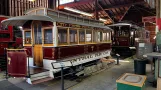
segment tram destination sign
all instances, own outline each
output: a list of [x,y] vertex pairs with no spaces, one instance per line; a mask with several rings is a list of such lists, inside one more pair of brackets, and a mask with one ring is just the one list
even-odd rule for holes
[[88,26],[81,25],[68,23],[58,22],[56,24],[57,26],[66,27],[78,28],[85,29],[91,29],[98,30],[102,30],[104,29],[100,28]]

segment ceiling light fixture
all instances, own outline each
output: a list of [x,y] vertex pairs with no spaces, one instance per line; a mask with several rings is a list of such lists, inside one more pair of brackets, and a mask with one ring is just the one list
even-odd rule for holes
[[27,1],[32,1],[32,2],[36,0],[29,0]]
[[98,19],[101,21],[106,22],[108,20],[101,18]]
[[[68,7],[64,7],[64,9],[70,11],[84,15],[92,17],[94,14],[87,13],[79,10]],[[101,21],[106,22],[108,20],[101,18],[98,19]]]
[[82,15],[90,16],[90,17],[94,15],[89,13],[88,13],[75,9],[68,7],[64,7],[65,10],[71,11],[77,13],[84,14]]

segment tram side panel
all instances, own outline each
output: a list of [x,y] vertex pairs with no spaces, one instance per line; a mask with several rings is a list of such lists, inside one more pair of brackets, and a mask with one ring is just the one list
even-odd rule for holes
[[44,56],[43,54],[44,59],[51,59],[55,60],[59,59],[57,60],[61,59],[74,56],[78,55],[91,53],[96,52],[97,52],[105,50],[110,50],[111,48],[111,47],[110,43],[105,43],[103,44],[97,44],[83,45],[69,46],[61,47],[57,47],[53,48],[45,47],[43,48]]
[[[102,44],[98,44],[82,45],[70,46],[54,47],[43,47],[43,58],[45,62],[45,60],[49,60],[53,61],[51,60],[58,61],[63,61],[67,58],[78,56],[92,53],[98,53],[102,51],[109,51],[110,53],[111,47],[111,43],[100,43]],[[30,46],[24,48],[27,49],[27,53],[30,58],[33,58],[32,51],[32,47],[28,47]]]

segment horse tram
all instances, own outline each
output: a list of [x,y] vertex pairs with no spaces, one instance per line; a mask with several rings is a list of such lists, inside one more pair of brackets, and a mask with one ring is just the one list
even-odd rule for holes
[[[8,75],[15,77],[27,77],[26,81],[30,84],[34,84],[45,81],[53,79],[60,76],[60,68],[53,68],[58,66],[63,63],[64,66],[69,66],[71,67],[66,67],[64,71],[65,75],[69,75],[69,74],[78,76],[80,75],[84,75],[91,72],[93,70],[97,71],[99,65],[104,65],[99,63],[101,58],[109,57],[111,49],[111,33],[112,29],[106,26],[102,22],[70,14],[54,10],[46,8],[36,8],[26,11],[25,16],[20,16],[7,19],[2,21],[3,25],[23,26],[23,47],[25,48],[19,49],[7,49],[8,69]],[[59,62],[61,64],[55,64]]]

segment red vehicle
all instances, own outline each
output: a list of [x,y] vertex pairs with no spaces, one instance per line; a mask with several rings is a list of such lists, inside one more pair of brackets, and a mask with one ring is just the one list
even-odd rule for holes
[[[69,75],[70,73],[72,77],[84,75],[88,75],[89,70],[93,72],[99,70],[93,69],[98,67],[101,58],[105,58],[110,56],[111,46],[111,33],[112,29],[104,25],[102,22],[83,17],[76,16],[71,14],[64,13],[59,11],[55,11],[51,9],[45,8],[36,8],[27,11],[26,14],[27,15],[15,17],[2,21],[3,25],[23,26],[23,45],[27,53],[28,59],[26,60],[25,55],[23,54],[23,50],[19,50],[15,53],[12,52],[17,49],[8,49],[8,57],[7,58],[10,62],[10,66],[8,67],[9,75],[15,77],[19,76],[26,77],[25,73],[28,73],[28,77],[26,81],[30,84],[34,84],[60,77],[61,73],[59,67],[61,62],[65,66],[72,66],[69,68],[65,68],[64,74]],[[25,67],[29,66],[28,72],[24,72]],[[24,58],[21,59],[19,56],[21,56],[24,55]],[[28,65],[27,66],[25,62],[28,61]],[[35,13],[35,15],[31,14]],[[24,67],[24,69],[21,68]]]
[[138,42],[149,42],[150,38],[149,33],[149,31],[144,29],[145,28],[142,28],[131,23],[116,23],[118,24],[108,25],[113,29],[112,36],[112,55],[120,54],[123,57],[129,57],[133,55],[134,53],[135,55],[135,49]]
[[[22,33],[21,32],[21,31],[17,29],[15,28],[17,27],[9,26],[6,27],[4,26],[0,23],[0,68],[1,70],[5,70],[4,69],[6,65],[5,64],[6,61],[5,58],[4,54],[5,56],[5,51],[4,50],[5,48],[14,47],[12,48],[17,47],[22,44],[22,39],[20,34],[18,38],[17,35]],[[10,17],[4,16],[0,16],[0,22],[3,20],[4,20]]]

